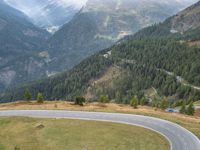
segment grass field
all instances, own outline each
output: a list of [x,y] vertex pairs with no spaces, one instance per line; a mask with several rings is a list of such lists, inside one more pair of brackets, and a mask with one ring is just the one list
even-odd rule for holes
[[194,133],[200,140],[200,119],[197,115],[200,115],[200,111],[195,117],[183,115],[175,113],[167,113],[161,110],[148,107],[144,106],[144,107],[139,106],[139,108],[138,109],[134,109],[131,107],[127,105],[117,104],[113,104],[115,103],[108,104],[90,103],[83,106],[84,107],[73,105],[72,103],[66,102],[45,102],[44,104],[40,105],[34,102],[29,103],[25,102],[15,102],[17,103],[0,104],[0,110],[19,109],[37,109],[44,110],[53,109],[64,110],[85,111],[108,112],[128,113],[133,114],[143,115],[155,117],[171,121],[180,125],[184,127]]
[[137,150],[169,150],[169,143],[165,138],[158,134],[147,129],[142,128],[134,126],[104,122],[88,121],[73,120],[61,119],[43,119],[21,118],[6,118],[2,117],[4,118],[0,118],[0,150],[52,150]]

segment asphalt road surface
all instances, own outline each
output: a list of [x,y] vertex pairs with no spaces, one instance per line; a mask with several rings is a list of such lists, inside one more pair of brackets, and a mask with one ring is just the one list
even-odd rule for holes
[[200,140],[193,134],[187,130],[180,126],[171,122],[151,117],[127,114],[111,113],[88,112],[70,111],[65,111],[45,110],[8,110],[4,111],[0,111],[0,116],[5,116],[3,117],[12,116],[26,117],[43,118],[64,118],[73,119],[90,120],[103,121],[121,123],[139,126],[150,129],[164,136],[169,142],[171,146],[171,150],[200,150]]

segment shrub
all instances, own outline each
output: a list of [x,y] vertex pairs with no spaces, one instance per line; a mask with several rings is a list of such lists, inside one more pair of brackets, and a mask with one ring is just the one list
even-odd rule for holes
[[195,109],[193,103],[194,102],[190,102],[190,103],[187,109],[186,114],[189,115],[194,115],[195,111]]
[[186,106],[185,102],[183,102],[181,107],[180,112],[181,114],[185,114],[186,112]]
[[164,110],[168,107],[168,103],[167,98],[166,100],[165,98],[161,100],[160,107],[163,111]]
[[102,96],[104,95],[100,96],[99,101],[101,103],[109,103],[109,99],[108,96]]
[[143,106],[145,105],[145,98],[143,96],[140,101],[140,105]]
[[83,106],[83,105],[86,101],[84,97],[76,97],[75,101],[75,105],[78,105]]
[[30,101],[32,97],[30,92],[27,88],[24,93],[24,99],[28,101]]
[[138,104],[138,100],[136,96],[135,96],[131,99],[130,104],[135,110],[137,108]]
[[38,93],[37,96],[37,102],[39,103],[43,103],[44,101],[44,97],[42,93]]

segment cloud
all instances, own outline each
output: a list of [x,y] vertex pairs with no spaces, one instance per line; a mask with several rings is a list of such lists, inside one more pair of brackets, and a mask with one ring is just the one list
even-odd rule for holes
[[72,5],[78,8],[80,8],[84,5],[86,4],[87,0],[58,0],[57,3],[62,4],[60,5],[67,6]]
[[80,9],[82,7],[86,4],[87,0],[4,0],[5,2],[15,8],[20,10],[26,14],[29,15],[34,14],[38,12],[43,8],[49,5],[50,4],[54,4],[60,7],[68,8],[66,7],[72,6],[76,9]]

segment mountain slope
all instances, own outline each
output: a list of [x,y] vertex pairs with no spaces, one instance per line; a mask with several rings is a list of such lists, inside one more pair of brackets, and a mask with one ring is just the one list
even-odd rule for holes
[[165,21],[164,22],[159,24],[160,25],[156,25],[149,27],[148,27],[138,32],[134,35],[128,36],[124,39],[126,40],[129,39],[131,40],[136,39],[140,39],[146,37],[164,37],[168,36],[172,38],[181,38],[185,40],[195,40],[195,38],[199,39],[200,37],[199,30],[200,24],[199,26],[200,18],[199,12],[200,8],[200,2],[198,2],[196,3],[190,7],[169,18]]
[[[71,99],[79,95],[85,96],[91,100],[97,100],[102,95],[108,95],[110,99],[113,99],[118,102],[129,103],[130,98],[136,94],[139,98],[143,96],[149,98],[147,92],[153,89],[158,96],[167,96],[169,100],[186,99],[198,100],[200,97],[200,90],[195,87],[200,87],[200,65],[200,49],[195,46],[190,47],[188,44],[194,36],[196,40],[200,40],[200,38],[196,37],[195,33],[199,33],[200,28],[194,26],[183,33],[170,33],[172,23],[175,17],[175,16],[168,19],[164,23],[143,29],[134,36],[128,38],[105,50],[90,57],[82,62],[74,68],[69,71],[50,78],[19,87],[17,89],[8,91],[2,95],[2,101],[12,101],[22,99],[24,89],[29,88],[34,97],[37,95],[37,92],[43,92],[48,100],[61,99]],[[191,7],[200,8],[199,2],[197,4]],[[191,8],[190,13],[196,15]],[[157,101],[153,101],[152,103],[157,103]],[[156,100],[158,98],[152,97]],[[198,21],[198,19],[193,21]]]
[[[85,58],[93,54],[98,51],[108,47],[112,45],[117,41],[125,36],[136,33],[140,29],[161,21],[177,12],[181,9],[185,7],[188,3],[185,2],[181,3],[177,1],[168,0],[164,2],[162,1],[160,2],[156,0],[138,0],[134,1],[130,0],[109,0],[111,1],[103,0],[89,0],[84,8],[67,24],[62,27],[53,37],[48,40],[47,45],[43,46],[49,51],[50,57],[54,60],[49,67],[49,72],[59,72],[65,69],[69,69],[71,68]],[[191,3],[193,1],[186,1]]]
[[[39,53],[40,48],[41,44],[45,42],[49,35],[46,31],[40,29],[34,26],[24,14],[15,9],[14,9],[3,2],[1,0],[0,5],[0,89],[8,86],[14,82],[15,83],[25,80],[32,77],[28,77],[22,76],[24,74],[29,75],[27,66],[31,65],[31,62],[34,61],[38,63],[37,60],[41,59],[39,57],[35,57],[35,53]],[[35,67],[35,65],[32,62],[33,71]]]

